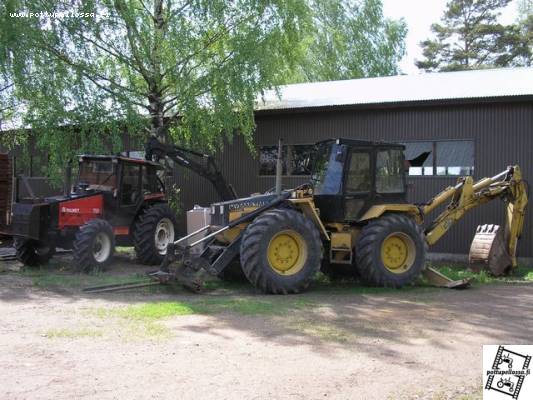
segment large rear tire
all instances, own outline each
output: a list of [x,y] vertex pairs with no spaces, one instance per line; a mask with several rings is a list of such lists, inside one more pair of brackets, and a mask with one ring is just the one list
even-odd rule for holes
[[145,265],[153,265],[160,264],[163,260],[169,243],[174,242],[177,223],[174,213],[167,204],[156,204],[143,211],[135,225],[133,235],[134,241],[134,245],[138,260]]
[[33,239],[15,238],[14,245],[16,252],[16,258],[26,266],[35,267],[47,264],[54,254],[56,248],[52,246]]
[[288,209],[276,209],[265,213],[256,218],[246,229],[241,242],[240,257],[242,269],[248,280],[257,288],[266,293],[277,294],[287,294],[298,293],[306,289],[313,278],[320,268],[322,256],[322,244],[319,232],[314,223],[299,212]]
[[102,271],[112,262],[115,248],[115,238],[112,227],[107,221],[99,219],[94,219],[81,226],[76,236],[73,246],[74,269],[80,272]]
[[412,283],[418,278],[424,268],[427,246],[422,229],[412,218],[402,214],[387,214],[379,218],[371,221],[362,230],[356,246],[356,260],[359,273],[364,282],[371,285],[386,287],[399,288]]

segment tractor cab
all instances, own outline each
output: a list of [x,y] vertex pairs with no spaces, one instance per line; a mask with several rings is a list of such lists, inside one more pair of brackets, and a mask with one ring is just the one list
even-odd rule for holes
[[113,199],[118,200],[119,206],[126,207],[137,205],[146,196],[164,192],[164,187],[157,175],[157,171],[162,168],[159,164],[149,161],[118,156],[105,156],[83,155],[79,157],[79,169],[77,183],[74,187],[74,194],[87,194],[97,192],[102,192],[110,195]]
[[134,246],[138,257],[143,263],[153,265],[161,262],[168,244],[173,242],[176,222],[174,213],[168,206],[163,185],[157,176],[157,171],[162,168],[159,164],[146,160],[110,155],[80,155],[77,181],[71,186],[71,166],[66,169],[65,193],[60,196],[19,200],[18,197],[12,207],[12,222],[9,234],[16,238],[15,243],[17,258],[26,265],[40,265],[46,263],[54,254],[56,247],[73,250],[74,268],[79,271],[88,271],[94,268],[103,268],[112,261],[115,246]]
[[399,144],[345,139],[336,139],[317,143],[315,157],[312,168],[312,183],[314,190],[314,200],[321,213],[321,217],[327,222],[356,222],[372,205],[391,203],[406,203],[406,188],[404,146]]

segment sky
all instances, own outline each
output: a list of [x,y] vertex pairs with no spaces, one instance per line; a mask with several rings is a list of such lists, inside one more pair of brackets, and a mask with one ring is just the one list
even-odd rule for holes
[[[383,6],[385,17],[396,19],[403,18],[407,21],[408,31],[406,42],[406,49],[407,53],[400,63],[401,72],[408,74],[415,74],[422,73],[415,65],[415,59],[422,59],[422,51],[418,43],[431,36],[430,27],[432,23],[439,21],[443,14],[448,0],[383,0]],[[512,23],[515,19],[517,14],[516,9],[517,6],[516,1],[512,1],[503,11],[499,22],[506,23]]]

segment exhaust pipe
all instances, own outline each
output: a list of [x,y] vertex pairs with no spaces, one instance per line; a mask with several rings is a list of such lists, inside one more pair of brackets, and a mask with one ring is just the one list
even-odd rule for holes
[[69,196],[71,194],[72,178],[72,159],[68,161],[65,174],[64,190],[63,191],[65,196]]
[[278,150],[276,168],[276,175],[275,190],[275,194],[280,197],[282,190],[282,146],[283,140],[280,138],[278,142]]

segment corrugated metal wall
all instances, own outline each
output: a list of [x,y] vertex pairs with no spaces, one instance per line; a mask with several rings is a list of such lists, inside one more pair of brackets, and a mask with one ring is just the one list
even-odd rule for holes
[[[475,178],[492,175],[504,169],[508,165],[516,163],[521,166],[525,177],[533,180],[533,103],[489,103],[472,105],[446,105],[375,109],[367,110],[362,109],[275,114],[257,114],[256,119],[257,128],[255,139],[257,146],[276,144],[279,136],[289,144],[305,144],[332,137],[340,137],[391,141],[457,139],[472,139],[475,143]],[[242,140],[236,138],[233,143],[227,145],[222,153],[218,155],[221,167],[229,182],[233,183],[239,195],[244,196],[254,192],[263,191],[274,186],[274,177],[259,177],[257,157],[250,155]],[[478,223],[503,223],[503,204],[497,201],[473,212],[455,226],[431,251],[468,254],[470,242]],[[190,209],[194,204],[207,205],[216,200],[216,194],[207,182],[180,168],[173,179],[182,189],[181,196],[184,209]],[[410,177],[409,199],[413,202],[425,202],[444,188],[454,183],[456,178],[440,177]],[[533,237],[533,207],[526,220],[524,233],[519,246],[519,255],[533,257],[532,243]],[[283,186],[291,187],[306,180],[299,178],[286,178]],[[182,230],[185,231],[185,219],[181,218]]]

